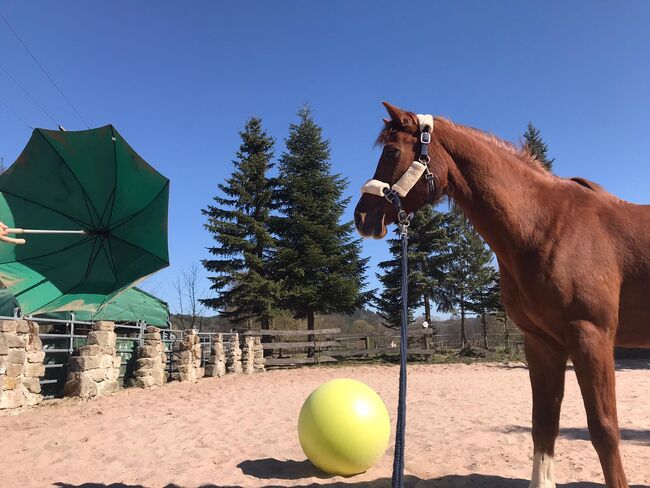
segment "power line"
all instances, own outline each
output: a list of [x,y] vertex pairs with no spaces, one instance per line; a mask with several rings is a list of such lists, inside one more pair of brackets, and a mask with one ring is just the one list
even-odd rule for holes
[[52,121],[55,126],[59,125],[50,114],[21,84],[0,64],[0,69],[24,92],[27,97],[31,99],[33,103],[39,107],[48,118]]
[[22,117],[14,110],[7,104],[2,100],[0,98],[0,104],[1,104],[10,112],[17,118],[22,122],[29,128],[33,130],[35,129]]
[[65,100],[77,115],[84,123],[89,129],[90,127],[89,125],[72,103],[66,96],[63,92],[32,53],[15,30],[8,21],[4,15],[0,14],[0,16],[12,32],[16,38],[41,70],[51,83]]

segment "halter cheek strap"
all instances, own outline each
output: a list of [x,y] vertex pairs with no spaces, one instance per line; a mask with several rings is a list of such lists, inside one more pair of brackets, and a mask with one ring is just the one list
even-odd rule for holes
[[430,115],[417,114],[420,131],[420,137],[421,147],[419,161],[413,161],[409,167],[402,175],[392,186],[385,182],[375,179],[371,179],[362,186],[361,192],[387,198],[394,193],[403,198],[407,195],[424,174],[429,187],[430,197],[433,199],[434,189],[433,175],[430,173],[428,165],[430,160],[428,153],[428,145],[430,141],[430,133],[433,128],[433,117]]

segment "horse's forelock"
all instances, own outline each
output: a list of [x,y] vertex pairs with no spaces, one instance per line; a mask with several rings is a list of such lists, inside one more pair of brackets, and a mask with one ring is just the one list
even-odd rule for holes
[[[385,123],[378,136],[376,140],[375,145],[382,146],[390,142],[395,134],[404,130],[403,126],[397,121],[391,120]],[[415,120],[413,121],[417,121],[417,117],[415,113],[411,112],[405,112]]]

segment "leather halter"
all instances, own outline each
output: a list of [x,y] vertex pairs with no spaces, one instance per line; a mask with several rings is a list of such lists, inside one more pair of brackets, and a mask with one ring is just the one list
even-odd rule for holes
[[417,114],[417,118],[420,130],[420,155],[417,161],[413,161],[409,167],[402,175],[392,186],[388,183],[374,179],[368,181],[361,187],[361,192],[371,194],[378,196],[385,197],[393,204],[396,196],[404,198],[421,178],[424,174],[429,190],[429,202],[433,201],[435,190],[434,177],[429,168],[430,158],[428,154],[428,148],[431,138],[430,132],[432,131],[434,122],[433,117],[430,115]]

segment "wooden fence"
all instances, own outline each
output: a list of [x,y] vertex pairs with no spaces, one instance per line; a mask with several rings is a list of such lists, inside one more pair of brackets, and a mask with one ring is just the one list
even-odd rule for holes
[[[373,359],[382,357],[399,355],[400,337],[397,331],[393,334],[361,333],[342,333],[340,328],[331,328],[310,331],[302,330],[285,330],[251,331],[244,333],[245,336],[261,336],[263,340],[263,347],[267,352],[266,365],[270,367],[337,362],[346,359]],[[413,329],[408,332],[408,354],[412,357],[424,359],[443,352],[460,347],[460,341],[456,334],[437,334],[433,329]],[[505,340],[511,348],[518,348],[521,344],[521,337],[515,334]],[[505,338],[498,339],[493,335],[489,337],[492,347],[502,347]],[[483,341],[473,336],[469,341],[472,346],[481,346]]]

